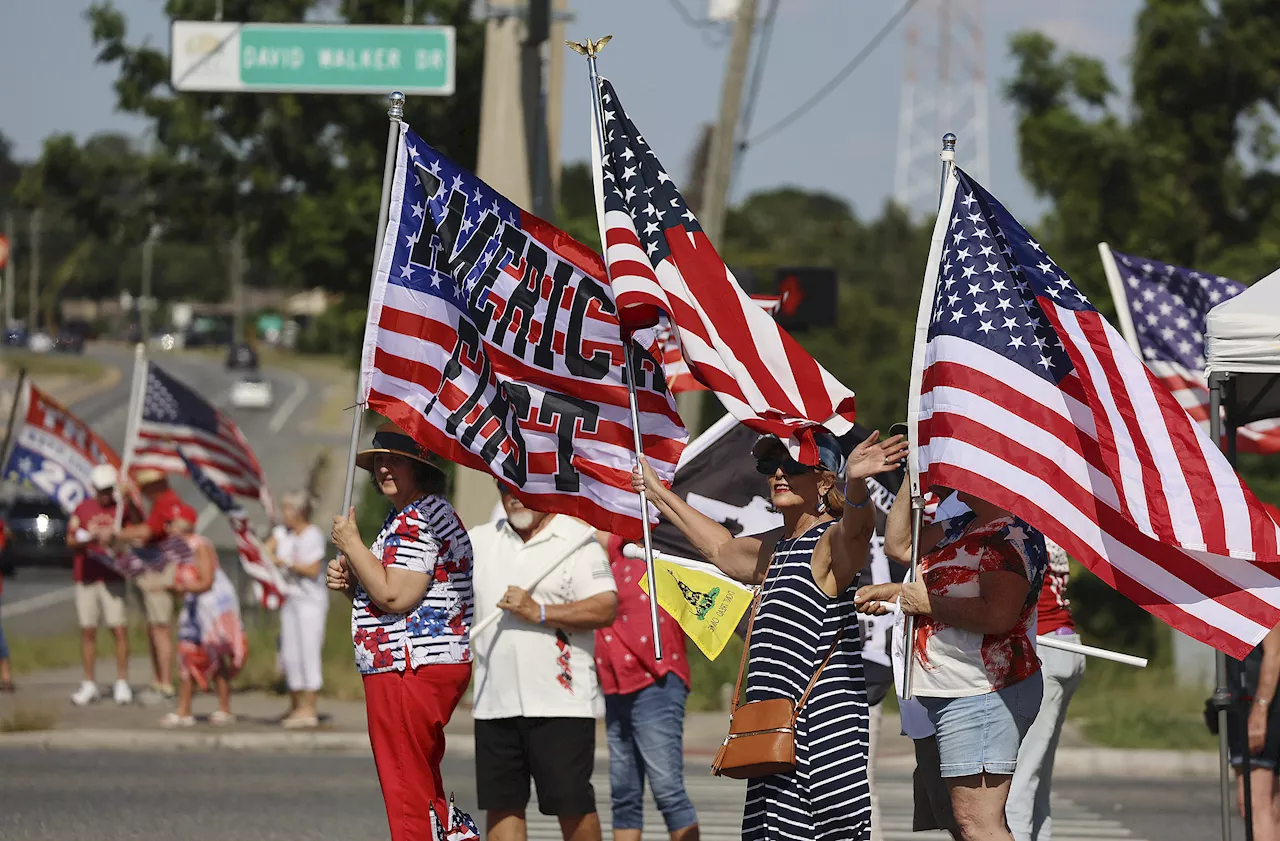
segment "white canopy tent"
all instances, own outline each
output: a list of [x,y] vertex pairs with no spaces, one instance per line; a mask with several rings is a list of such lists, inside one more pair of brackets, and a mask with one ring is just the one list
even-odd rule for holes
[[1259,281],[1237,296],[1213,308],[1207,316],[1206,371],[1212,392],[1217,388],[1227,415],[1228,428],[1257,420],[1280,417],[1280,269]]
[[[1210,438],[1222,445],[1230,461],[1235,464],[1237,428],[1254,421],[1280,417],[1280,269],[1233,298],[1215,307],[1208,313],[1205,349],[1206,371],[1210,395]],[[1226,707],[1230,697],[1227,688],[1227,657],[1221,652],[1217,652],[1217,687],[1214,695],[1219,711],[1223,840],[1230,841],[1230,804],[1234,802],[1229,785]],[[1224,422],[1227,433],[1224,441],[1223,433]]]

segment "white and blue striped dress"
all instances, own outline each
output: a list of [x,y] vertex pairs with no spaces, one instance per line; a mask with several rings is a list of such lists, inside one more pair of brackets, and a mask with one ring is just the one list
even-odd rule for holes
[[871,800],[867,772],[868,750],[868,714],[862,664],[860,631],[856,616],[853,586],[835,598],[828,597],[814,582],[810,560],[819,538],[834,521],[818,524],[799,537],[778,542],[751,637],[746,702],[786,696],[797,702],[843,626],[845,632],[798,718],[796,729],[797,769],[792,773],[758,778],[749,783],[743,821],[743,838],[752,841],[791,839],[799,841],[865,841],[870,838]]

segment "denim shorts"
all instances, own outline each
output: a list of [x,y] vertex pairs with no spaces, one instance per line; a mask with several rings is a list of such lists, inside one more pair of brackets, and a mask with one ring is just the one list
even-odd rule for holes
[[945,778],[962,777],[980,774],[1013,775],[1020,745],[1035,719],[1040,707],[1043,693],[1042,675],[1038,672],[1022,681],[994,692],[958,698],[919,697],[935,728],[939,754],[941,776]]

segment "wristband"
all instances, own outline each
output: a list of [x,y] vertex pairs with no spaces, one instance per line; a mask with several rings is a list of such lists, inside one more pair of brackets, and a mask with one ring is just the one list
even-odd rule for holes
[[540,616],[539,625],[545,625],[546,621],[546,608],[545,604],[540,604]]
[[1265,707],[1271,703],[1271,699],[1255,698],[1254,703]]
[[860,503],[856,503],[851,501],[846,498],[846,504],[850,507],[856,509],[861,509],[870,504],[871,500],[869,495]]

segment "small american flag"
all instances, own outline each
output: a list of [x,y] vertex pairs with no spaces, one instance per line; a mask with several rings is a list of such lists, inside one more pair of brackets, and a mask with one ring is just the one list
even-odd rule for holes
[[195,391],[163,371],[153,363],[148,363],[141,417],[137,426],[137,441],[125,459],[131,472],[146,468],[155,469],[168,473],[182,473],[185,469],[184,459],[177,453],[180,446],[191,462],[199,466],[216,486],[233,495],[259,499],[269,511],[273,510],[270,493],[261,468],[247,440],[234,422],[216,409]]
[[695,217],[639,131],[625,113],[610,82],[600,82],[605,144],[603,159],[598,161],[604,200],[605,254],[611,284],[625,325],[630,317],[638,324],[656,310],[668,315],[678,334],[684,358],[693,377],[714,392],[734,417],[757,431],[778,434],[785,438],[797,428],[819,422],[839,437],[855,422],[854,394],[834,378],[742,290],[701,229]]
[[[1106,249],[1103,256],[1110,255],[1111,265],[1107,266],[1109,278],[1114,278],[1112,290],[1118,313],[1127,336],[1138,347],[1147,366],[1166,385],[1186,411],[1209,433],[1209,395],[1205,373],[1205,339],[1207,314],[1213,307],[1236,296],[1248,287],[1231,279]],[[1238,445],[1242,451],[1267,454],[1280,452],[1280,421],[1269,419],[1255,422],[1238,429]]]
[[1280,580],[1271,574],[1277,561],[1277,525],[1196,424],[1025,229],[978,184],[957,169],[935,227],[920,324],[928,333],[913,357],[913,381],[922,385],[911,397],[910,416],[918,422],[916,458],[922,487],[942,486],[970,492],[1024,518],[1114,588],[1168,624],[1235,657],[1245,656],[1280,619]]
[[[387,230],[370,296],[361,369],[361,390],[371,407],[391,419],[425,447],[456,463],[493,474],[536,510],[573,515],[610,532],[638,538],[641,526],[638,499],[630,487],[633,439],[621,330],[601,259],[566,234],[522,210],[404,127],[398,148]],[[670,480],[687,436],[666,383],[653,330],[631,337],[643,450],[661,477]]]
[[281,572],[272,562],[265,558],[260,544],[253,532],[247,516],[241,505],[228,493],[216,484],[204,469],[187,455],[183,448],[179,447],[176,452],[191,479],[206,497],[227,517],[236,540],[239,561],[248,576],[253,580],[255,596],[265,609],[277,609],[283,605],[285,598],[285,583]]

